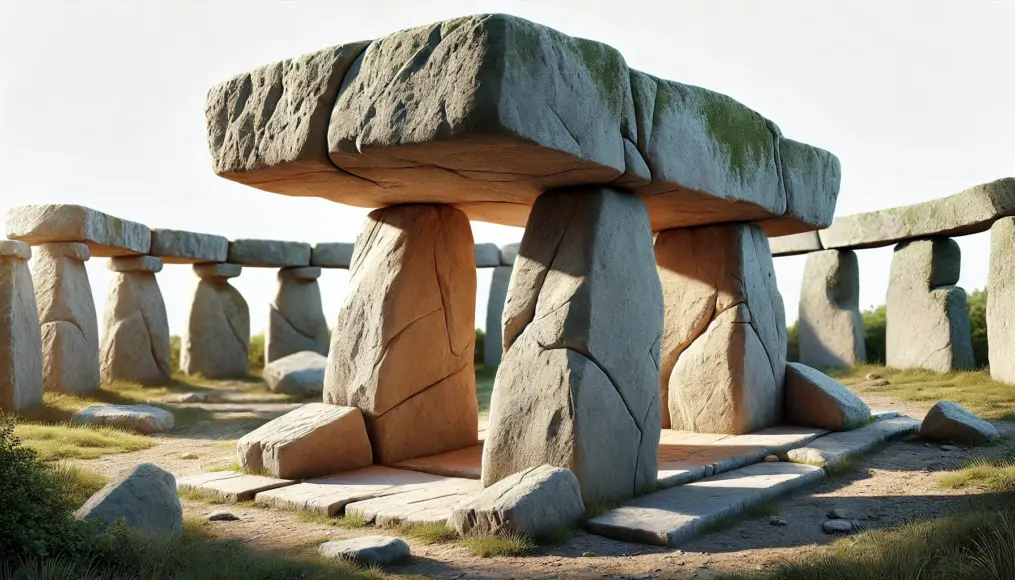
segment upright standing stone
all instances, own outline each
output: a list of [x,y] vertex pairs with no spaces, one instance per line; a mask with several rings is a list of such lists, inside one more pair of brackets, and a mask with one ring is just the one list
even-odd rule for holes
[[991,248],[986,317],[989,349],[989,363],[991,375],[994,380],[1015,384],[1015,217],[1009,217],[996,221],[991,229]]
[[799,305],[799,344],[800,362],[811,367],[847,367],[866,362],[866,357],[863,324],[859,308],[859,268],[855,252],[846,250],[827,250],[808,254],[807,258]]
[[748,224],[732,224],[689,229],[666,230],[659,233],[655,243],[655,254],[665,302],[665,321],[662,341],[660,389],[667,403],[670,428],[699,432],[743,434],[777,424],[781,419],[787,341],[784,308],[776,283],[773,263],[766,235],[759,227]]
[[326,320],[324,316],[318,279],[321,274],[321,267],[280,268],[277,278],[277,288],[274,300],[270,306],[270,314],[266,337],[265,354],[267,363],[298,352],[312,351],[327,355],[330,337]]
[[968,308],[964,289],[955,286],[960,276],[961,256],[959,246],[949,237],[899,243],[895,248],[886,303],[886,362],[889,367],[902,368],[922,368],[939,372],[947,372],[958,369],[972,368],[974,364],[972,349]]
[[42,371],[42,343],[35,294],[31,276],[26,262],[31,256],[31,247],[24,242],[1,240],[0,245],[0,410],[15,411],[42,403],[43,394]]
[[450,207],[438,205],[404,205],[372,211],[355,245],[348,293],[334,330],[325,377],[324,401],[332,404],[359,407],[365,416],[376,463],[382,464],[459,449],[477,443],[478,415],[474,372],[476,276],[471,228],[465,214]]
[[45,390],[86,394],[97,390],[100,385],[98,328],[92,293],[84,263],[90,256],[89,247],[82,243],[67,242],[63,243],[46,243],[37,247],[32,274],[36,292],[43,347],[43,384]]
[[249,371],[249,359],[248,355],[250,334],[249,312],[247,304],[240,293],[228,283],[228,279],[240,275],[241,266],[234,264],[196,264],[193,269],[199,278],[190,307],[187,326],[181,350],[181,368],[187,375],[200,374],[207,378],[236,378],[248,376]]
[[501,362],[503,350],[502,317],[512,270],[511,266],[501,266],[494,269],[488,297],[484,350],[484,366],[498,366]]
[[503,319],[505,354],[496,379],[483,457],[482,478],[485,487],[525,469],[545,464],[571,469],[579,480],[584,501],[619,500],[630,497],[656,481],[661,413],[659,403],[659,348],[663,314],[661,290],[652,255],[652,237],[646,207],[638,197],[606,188],[591,187],[544,193],[533,206],[511,278]]
[[150,256],[111,258],[108,268],[113,271],[105,315],[105,324],[101,347],[100,370],[103,381],[127,380],[147,385],[156,385],[168,383],[173,372],[170,361],[170,334],[165,304],[155,276],[163,268],[162,259]]

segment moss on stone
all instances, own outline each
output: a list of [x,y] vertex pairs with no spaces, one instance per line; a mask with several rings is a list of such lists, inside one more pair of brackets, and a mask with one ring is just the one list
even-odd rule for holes
[[597,85],[604,102],[614,111],[619,111],[622,105],[626,91],[620,80],[626,77],[625,71],[626,67],[619,52],[607,45],[581,38],[573,38],[567,45],[578,59],[587,69],[592,80]]
[[696,102],[696,110],[710,139],[729,155],[730,168],[743,179],[751,178],[768,160],[773,158],[774,148],[773,137],[764,118],[728,96],[698,88],[700,95]]

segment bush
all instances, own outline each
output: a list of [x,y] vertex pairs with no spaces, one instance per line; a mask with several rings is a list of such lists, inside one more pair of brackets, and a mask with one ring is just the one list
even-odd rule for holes
[[180,367],[180,356],[182,345],[181,337],[177,335],[172,335],[170,338],[170,369],[175,373]]
[[248,352],[250,368],[252,371],[257,370],[263,370],[265,363],[265,337],[264,333],[260,333],[250,337],[249,348]]
[[867,361],[870,364],[884,364],[886,359],[886,306],[882,305],[878,307],[863,311],[862,314]]

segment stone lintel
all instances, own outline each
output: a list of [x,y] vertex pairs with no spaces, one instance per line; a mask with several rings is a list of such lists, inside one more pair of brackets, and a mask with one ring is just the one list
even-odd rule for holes
[[169,264],[180,264],[214,262],[226,262],[228,257],[229,241],[226,237],[222,236],[179,230],[165,229],[152,229],[150,255],[162,258],[163,262]]
[[230,241],[228,255],[228,262],[250,267],[298,267],[310,265],[311,247],[308,243],[287,241],[256,239],[239,239]]
[[354,243],[319,243],[314,245],[311,252],[310,265],[319,267],[348,269],[351,265],[354,248]]
[[287,267],[279,269],[279,276],[287,276],[299,280],[317,280],[321,275],[322,271],[321,267],[311,266],[306,266],[304,267]]
[[203,263],[192,266],[196,275],[203,279],[224,279],[237,277],[241,274],[242,266],[230,263]]
[[770,237],[769,243],[773,257],[798,255],[823,250],[818,231],[812,231],[784,236]]
[[79,205],[52,204],[19,206],[8,210],[6,221],[7,237],[36,245],[53,242],[82,242],[90,247],[93,256],[103,257],[144,254],[149,251],[151,243],[151,233],[148,227],[142,224],[122,219]]

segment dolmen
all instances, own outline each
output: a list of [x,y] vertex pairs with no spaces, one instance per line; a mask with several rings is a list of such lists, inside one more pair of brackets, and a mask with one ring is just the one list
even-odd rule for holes
[[386,464],[476,445],[477,419],[473,365],[476,255],[469,220],[526,227],[513,264],[502,313],[502,357],[493,394],[481,470],[486,487],[528,468],[549,465],[573,470],[584,501],[623,500],[655,484],[660,427],[743,434],[782,421],[787,343],[782,299],[776,285],[767,236],[813,231],[830,225],[839,189],[840,167],[834,154],[784,137],[776,124],[728,96],[632,70],[616,49],[507,15],[475,15],[405,30],[371,41],[342,44],[254,69],[210,88],[206,106],[208,141],[217,175],[257,189],[289,196],[313,196],[372,210],[354,246],[347,297],[332,337],[324,380],[324,403],[361,410],[375,463]]

